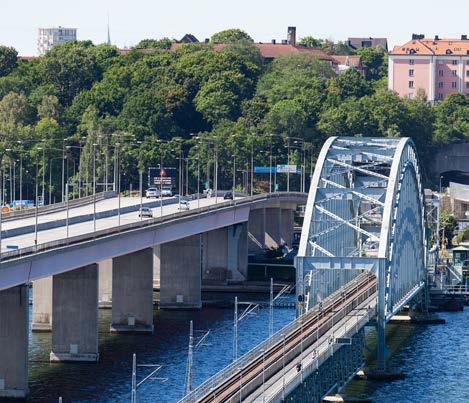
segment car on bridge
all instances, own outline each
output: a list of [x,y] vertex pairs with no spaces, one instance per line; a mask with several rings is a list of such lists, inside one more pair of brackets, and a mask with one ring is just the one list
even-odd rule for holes
[[173,196],[172,189],[170,186],[163,186],[161,191],[162,197],[171,197]]
[[155,188],[148,188],[146,191],[146,198],[152,198],[152,197],[156,198],[160,197],[160,193],[159,189]]
[[178,209],[182,211],[185,210],[189,210],[190,208],[190,202],[187,200],[180,200]]
[[152,210],[148,207],[141,207],[139,210],[138,218],[145,217],[152,218],[153,216]]

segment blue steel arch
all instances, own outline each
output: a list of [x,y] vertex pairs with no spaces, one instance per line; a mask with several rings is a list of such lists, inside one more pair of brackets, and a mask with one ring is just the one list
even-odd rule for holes
[[364,270],[373,271],[379,277],[378,310],[382,325],[418,292],[424,286],[426,249],[422,187],[418,159],[414,143],[408,138],[373,138],[331,137],[325,143],[318,158],[309,193],[298,256],[296,260],[297,274],[297,293],[305,296],[305,308],[309,309],[326,296]]

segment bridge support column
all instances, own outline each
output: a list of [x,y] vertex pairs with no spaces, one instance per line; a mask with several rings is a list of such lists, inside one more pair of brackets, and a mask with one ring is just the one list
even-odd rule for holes
[[281,245],[281,221],[282,216],[280,208],[265,208],[265,248],[276,248]]
[[265,246],[265,229],[266,225],[265,220],[265,215],[266,209],[262,207],[261,209],[251,210],[249,215],[248,232],[248,237],[249,241],[248,248],[249,252],[252,253],[259,252],[263,250]]
[[98,294],[99,308],[108,309],[112,307],[112,259],[98,262],[98,273],[99,283]]
[[202,243],[203,256],[202,260],[203,272],[203,281],[212,281],[223,282],[228,280],[239,281],[244,281],[247,276],[247,223],[241,223],[202,234]]
[[99,359],[98,346],[98,277],[97,264],[92,264],[75,270],[53,276],[53,298],[52,349],[50,356],[50,362],[73,361],[82,361],[95,362]]
[[28,372],[27,368],[28,358],[28,321],[29,315],[28,286],[22,285],[0,291],[0,398],[25,398],[28,392]]
[[280,234],[280,243],[288,245],[288,247],[292,247],[293,240],[294,218],[294,211],[291,209],[281,209]]
[[385,338],[385,334],[386,318],[385,314],[386,300],[385,296],[386,286],[386,272],[387,260],[383,259],[379,259],[378,276],[378,292],[377,325],[377,363],[379,371],[384,371],[386,367],[387,350]]
[[52,329],[52,290],[53,280],[52,276],[51,276],[34,281],[32,289],[33,301],[32,330],[34,332],[50,332]]
[[112,317],[111,332],[134,332],[153,333],[153,248],[148,248],[143,250],[122,256],[113,259],[112,278],[112,293],[113,297],[112,306]]
[[171,242],[159,245],[155,249],[155,253],[156,257],[155,262],[159,268],[160,274],[160,308],[167,309],[186,309],[201,308],[201,240],[202,234],[184,238]]

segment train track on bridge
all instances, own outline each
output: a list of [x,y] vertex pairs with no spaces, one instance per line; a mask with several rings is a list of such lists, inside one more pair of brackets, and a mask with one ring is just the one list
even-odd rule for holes
[[[210,387],[210,379],[184,398],[180,402],[231,402],[243,400],[259,386],[258,384],[267,381],[266,372],[270,373],[276,366],[281,368],[291,362],[301,354],[303,350],[315,342],[330,329],[341,319],[376,292],[377,284],[376,277],[370,273],[363,273],[343,288],[324,301],[321,305],[305,314],[292,331],[261,354],[257,355],[254,359],[244,366],[233,372],[225,379],[217,385]],[[284,355],[288,355],[288,363],[283,359]]]

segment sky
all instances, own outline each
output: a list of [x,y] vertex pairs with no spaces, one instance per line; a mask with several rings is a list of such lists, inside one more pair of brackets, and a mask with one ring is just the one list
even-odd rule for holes
[[434,0],[284,0],[152,0],[0,0],[0,44],[16,47],[20,55],[36,55],[37,31],[39,27],[61,26],[78,28],[78,40],[91,40],[95,43],[105,42],[107,37],[107,19],[109,14],[111,42],[119,47],[131,47],[142,39],[167,37],[179,39],[186,33],[193,33],[200,41],[223,29],[238,28],[245,30],[258,42],[268,42],[272,39],[286,39],[287,26],[297,26],[297,38],[310,35],[320,38],[344,40],[351,36],[387,37],[391,46],[404,43],[411,38],[412,33],[423,33],[430,37],[434,36],[459,38],[461,34],[469,34],[469,0],[452,0],[448,5]]

